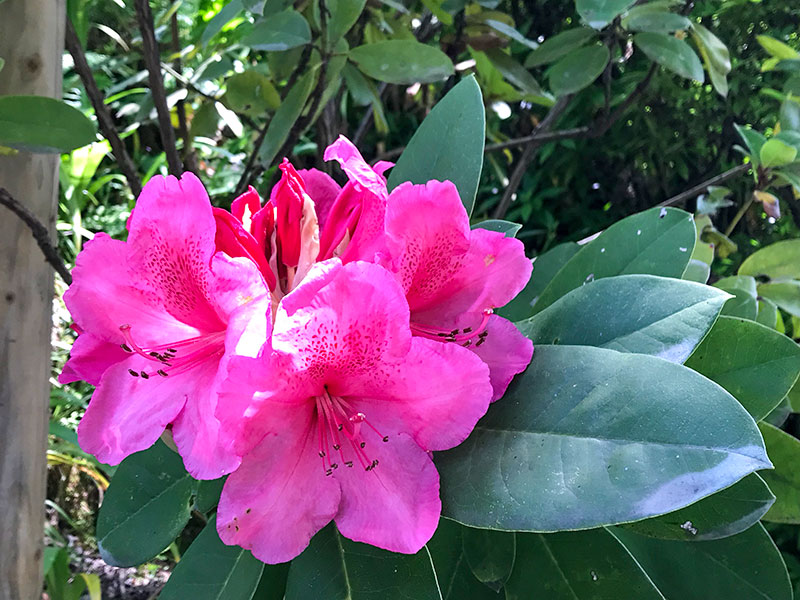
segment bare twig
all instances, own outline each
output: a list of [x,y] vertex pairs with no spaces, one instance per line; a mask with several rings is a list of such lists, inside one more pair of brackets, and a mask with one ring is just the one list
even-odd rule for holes
[[[183,160],[188,170],[197,173],[198,170],[196,162],[196,158],[193,150],[191,137],[189,132],[184,99],[179,99],[176,105],[180,134],[183,141]],[[177,9],[171,15],[171,40],[172,50],[175,56],[173,63],[173,67],[176,72],[182,74],[182,61],[180,56],[181,48],[179,33]],[[179,85],[183,85],[180,78],[178,81]]]
[[752,164],[742,164],[709,179],[695,186],[660,203],[656,206],[661,207],[678,205],[697,196],[705,191],[710,186],[718,185],[745,173],[752,168]]
[[170,174],[179,176],[183,168],[177,150],[175,136],[167,103],[165,89],[160,67],[160,54],[154,31],[153,15],[148,0],[135,0],[135,8],[143,43],[143,57],[148,73],[151,92],[158,117],[160,134],[166,157]]
[[135,165],[116,129],[109,109],[104,100],[103,94],[99,89],[86,59],[83,49],[72,24],[68,20],[66,28],[66,46],[72,56],[75,70],[80,77],[96,115],[101,133],[108,140],[120,169],[124,175],[134,196],[138,196],[141,191],[141,185]]
[[50,233],[47,228],[40,220],[18,201],[4,188],[0,188],[0,204],[5,206],[20,218],[31,231],[46,260],[69,286],[72,282],[72,277],[70,272],[50,240]]
[[[494,212],[493,218],[502,219],[505,215],[521,182],[522,178],[530,163],[535,157],[543,142],[535,137],[524,149],[512,173],[502,198]],[[573,95],[568,95],[560,98],[548,112],[544,119],[539,123],[534,132],[547,132],[566,109]]]
[[[364,136],[374,122],[374,107],[370,105],[359,124],[359,125],[351,141],[357,146],[360,144]],[[381,101],[388,88],[388,84],[386,82],[382,82],[378,88],[377,93],[379,101]]]

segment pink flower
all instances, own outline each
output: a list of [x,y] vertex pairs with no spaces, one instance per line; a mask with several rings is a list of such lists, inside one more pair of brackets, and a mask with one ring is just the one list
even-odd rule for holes
[[214,415],[219,385],[227,374],[227,361],[231,353],[254,354],[267,337],[268,289],[251,260],[230,257],[215,250],[215,221],[207,194],[197,178],[187,172],[181,179],[156,177],[147,184],[128,223],[128,242],[118,241],[99,233],[78,256],[72,285],[65,295],[65,302],[81,332],[60,378],[64,383],[81,379],[98,386],[77,431],[82,448],[104,462],[116,464],[132,453],[150,447],[168,426],[189,472],[197,478],[215,478],[236,468],[240,459],[231,450],[232,440],[223,434]]
[[465,439],[486,410],[492,393],[486,366],[474,355],[457,344],[443,344],[410,334],[408,304],[395,277],[380,266],[360,261],[344,265],[336,258],[315,265],[301,284],[281,300],[274,322],[272,337],[257,358],[233,357],[231,373],[216,412],[223,424],[237,435],[236,451],[243,456],[241,466],[227,479],[218,508],[218,530],[224,543],[241,545],[267,564],[288,561],[299,554],[318,530],[333,519],[344,536],[397,552],[415,553],[430,539],[437,525],[441,510],[438,475],[428,452],[451,448]]

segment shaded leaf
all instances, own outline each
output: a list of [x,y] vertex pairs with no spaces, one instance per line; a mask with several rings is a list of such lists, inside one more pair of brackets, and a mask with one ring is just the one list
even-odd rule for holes
[[95,125],[80,111],[59,100],[47,97],[35,96],[1,96],[0,101],[0,145],[35,153],[63,153],[93,143],[96,138]]
[[596,38],[597,34],[594,30],[582,27],[571,29],[562,32],[545,40],[536,50],[529,55],[524,64],[528,68],[554,62],[573,51],[583,46],[591,40]]
[[255,50],[270,51],[283,51],[310,43],[311,39],[311,32],[307,21],[301,14],[293,10],[286,10],[257,21],[250,33],[242,40],[242,44]]
[[702,83],[705,79],[702,65],[699,58],[687,43],[673,36],[659,33],[639,33],[634,36],[634,42],[649,58],[677,74],[688,79],[693,79]]
[[800,279],[800,239],[793,239],[780,241],[767,246],[747,257],[738,270],[739,275],[766,276],[772,279],[782,279],[787,278]]
[[454,73],[453,65],[449,57],[437,48],[423,44],[413,40],[386,40],[356,47],[349,51],[349,59],[355,63],[361,71],[377,80],[397,84],[427,83],[444,80]]
[[506,532],[483,529],[476,529],[465,527],[462,531],[462,539],[465,556],[472,572],[476,578],[496,592],[501,589],[511,574],[514,564],[516,549],[514,532]]
[[551,68],[548,73],[551,88],[554,94],[560,96],[574,93],[592,84],[602,73],[610,59],[610,53],[606,45],[594,45],[574,50],[556,62]]
[[596,29],[601,29],[611,22],[615,18],[635,3],[635,0],[576,0],[576,7],[579,14],[590,26]]
[[774,464],[774,470],[764,471],[761,475],[776,497],[776,501],[764,518],[765,521],[796,524],[800,523],[800,471],[797,467],[800,462],[800,440],[772,425],[760,422],[759,426],[763,435],[767,450]]

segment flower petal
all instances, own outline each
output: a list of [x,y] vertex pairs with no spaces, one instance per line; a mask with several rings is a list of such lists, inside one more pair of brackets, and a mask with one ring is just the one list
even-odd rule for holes
[[74,342],[70,351],[70,357],[58,378],[59,382],[63,384],[83,380],[92,385],[97,385],[105,371],[113,365],[128,358],[130,354],[123,350],[119,344],[110,343],[85,331]]
[[337,140],[327,147],[323,157],[325,161],[336,160],[344,170],[351,182],[356,183],[379,197],[387,197],[386,183],[382,175],[376,172],[364,159],[356,147],[344,136],[340,135]]
[[333,204],[341,191],[340,186],[325,172],[315,169],[297,170],[304,182],[308,194],[313,200],[318,221],[320,228],[324,227]]
[[488,365],[493,390],[492,401],[499,399],[505,392],[513,377],[526,369],[532,358],[534,350],[533,343],[520,332],[512,322],[494,314],[489,320],[487,327],[488,335],[480,346],[471,345],[469,349]]
[[341,486],[341,502],[335,521],[341,534],[355,541],[363,542],[395,552],[416,553],[429,541],[437,527],[441,511],[438,474],[429,455],[404,433],[391,435],[388,443],[367,444],[368,458],[378,460],[378,465],[367,472],[357,464],[352,468],[338,468],[333,475]]
[[220,500],[217,515],[217,528],[222,541],[230,545],[235,544],[250,550],[257,559],[270,564],[288,561],[299,555],[308,544],[312,536],[329,522],[337,512],[340,499],[340,487],[333,477],[326,477],[318,452],[314,433],[313,402],[300,405],[274,404],[267,413],[270,421],[269,432],[255,449],[243,457],[241,466],[227,478]]
[[270,292],[257,266],[251,261],[245,257],[232,258],[221,252],[217,252],[213,257],[209,274],[207,278],[207,285],[210,302],[222,322],[227,322],[229,314],[239,308]]

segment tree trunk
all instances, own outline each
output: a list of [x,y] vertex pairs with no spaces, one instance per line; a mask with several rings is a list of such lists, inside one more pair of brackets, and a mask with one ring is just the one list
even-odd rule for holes
[[[25,224],[0,206],[0,600],[34,600],[41,597],[47,430],[49,397],[51,308],[53,295],[53,275]],[[64,27],[64,0],[7,0],[0,4],[0,56],[6,61],[0,75],[0,95],[41,95],[61,98]],[[21,152],[15,156],[0,155],[0,186],[4,187],[53,231],[56,213],[59,157],[55,155],[37,155]]]

